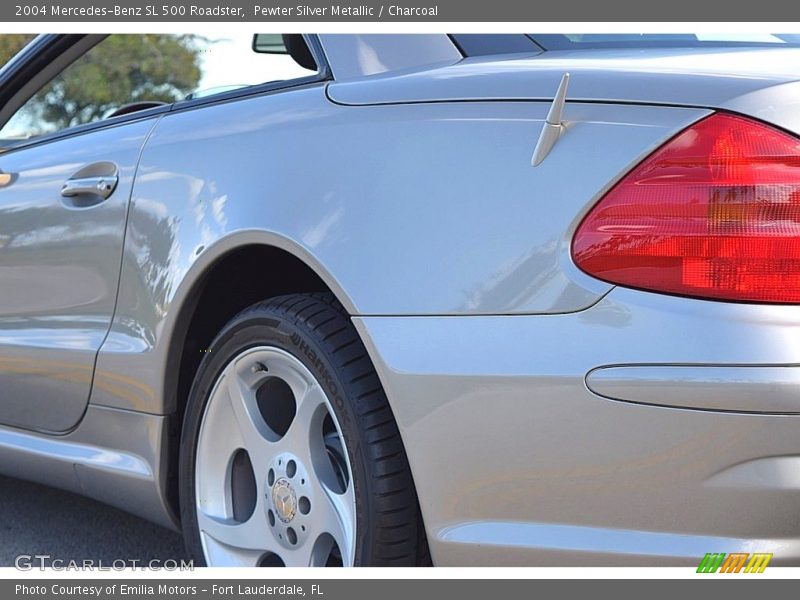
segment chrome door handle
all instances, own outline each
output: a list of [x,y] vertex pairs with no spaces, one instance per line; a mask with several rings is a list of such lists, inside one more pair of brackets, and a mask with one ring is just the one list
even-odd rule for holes
[[88,196],[98,196],[103,199],[107,199],[112,194],[116,187],[118,182],[118,175],[111,176],[84,177],[76,178],[71,178],[64,183],[61,190],[61,195],[65,197]]

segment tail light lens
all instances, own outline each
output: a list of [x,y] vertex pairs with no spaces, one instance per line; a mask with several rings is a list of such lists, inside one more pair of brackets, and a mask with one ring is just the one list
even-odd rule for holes
[[800,303],[800,141],[789,134],[744,117],[718,113],[696,123],[665,144],[625,176],[589,213],[577,230],[572,246],[573,258],[582,270],[602,280],[635,288],[702,298],[769,303]]

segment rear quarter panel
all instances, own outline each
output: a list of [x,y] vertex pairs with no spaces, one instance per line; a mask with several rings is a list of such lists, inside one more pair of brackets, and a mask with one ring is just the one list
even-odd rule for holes
[[[189,298],[192,285],[221,255],[242,244],[272,244],[294,253],[321,275],[352,315],[440,315],[551,314],[577,312],[596,303],[611,287],[582,274],[570,261],[569,244],[572,231],[592,204],[619,176],[669,137],[709,112],[701,109],[574,103],[566,107],[567,130],[543,164],[533,169],[529,161],[549,104],[544,102],[463,102],[346,107],[328,101],[323,84],[171,113],[161,119],[144,150],[132,197],[119,300],[112,330],[99,356],[98,378],[124,372],[138,381],[120,393],[98,390],[92,402],[159,413],[171,410],[162,399],[167,353],[179,310]],[[266,265],[258,277],[281,277]]]

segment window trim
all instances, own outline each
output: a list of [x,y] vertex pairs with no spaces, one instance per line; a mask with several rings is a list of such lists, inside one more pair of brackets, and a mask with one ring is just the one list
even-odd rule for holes
[[525,35],[548,52],[567,51],[565,52],[600,50],[624,50],[628,49],[643,50],[663,49],[738,48],[797,48],[800,43],[794,42],[775,43],[754,41],[712,40],[666,39],[599,41],[573,42],[568,39],[566,34],[554,34],[533,33]]
[[[333,80],[332,72],[316,34],[303,34],[318,67],[318,73],[308,76],[289,80],[263,83],[191,100],[180,100],[173,103],[127,114],[66,128],[51,133],[12,142],[6,145],[0,145],[0,156],[13,152],[58,140],[81,135],[94,131],[177,112],[264,95],[268,95],[285,90],[310,87]],[[17,55],[21,61],[11,60],[16,63],[10,75],[17,78],[33,77],[51,62],[41,66],[37,64],[41,56],[54,46],[63,47],[63,38],[70,38],[71,43],[66,46],[71,47],[88,36],[68,36],[55,34],[36,38]],[[0,77],[0,86],[12,85],[12,81],[6,82],[10,77]],[[84,52],[58,72],[58,75],[86,53]],[[31,98],[27,98],[12,114],[11,118]],[[28,76],[27,72],[36,67],[35,74]],[[104,39],[113,34],[108,34],[96,43],[101,43]],[[27,50],[35,44],[34,51]],[[11,98],[17,91],[12,89]],[[7,75],[4,68],[2,75]]]
[[[523,54],[538,55],[546,50],[531,36],[524,34],[448,34],[448,36],[464,58],[505,55],[505,54],[518,55]],[[499,39],[495,39],[495,47],[493,51],[476,53],[470,52],[464,43],[466,36],[480,36],[483,35],[488,35],[494,38],[507,37],[509,42],[503,46],[503,40]],[[529,50],[525,52],[516,51],[517,45],[513,42],[515,41],[525,40],[526,44],[530,46]]]

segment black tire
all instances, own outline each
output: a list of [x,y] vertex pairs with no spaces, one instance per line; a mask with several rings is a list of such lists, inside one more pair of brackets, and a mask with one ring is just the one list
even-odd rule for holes
[[205,564],[197,523],[194,480],[195,456],[201,421],[214,382],[229,361],[247,348],[264,345],[277,347],[299,358],[322,385],[332,405],[341,429],[352,469],[356,504],[356,529],[355,566],[416,566],[425,552],[417,497],[403,444],[389,404],[369,357],[347,314],[331,294],[315,293],[280,296],[256,304],[244,310],[228,322],[212,343],[198,370],[189,397],[183,424],[180,448],[179,486],[182,525],[187,549],[197,566]]

